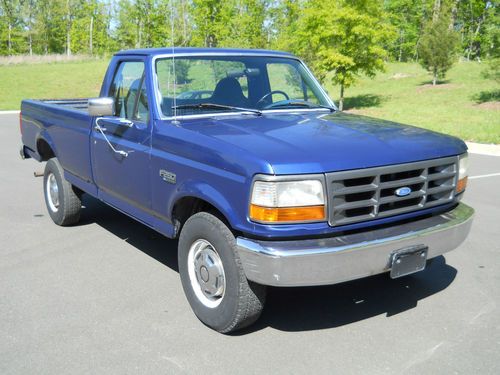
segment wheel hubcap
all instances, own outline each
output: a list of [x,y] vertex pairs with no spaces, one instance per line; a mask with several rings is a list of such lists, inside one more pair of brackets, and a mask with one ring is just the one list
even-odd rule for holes
[[59,203],[59,191],[57,181],[54,174],[50,173],[47,179],[46,185],[47,183],[46,189],[47,199],[50,209],[54,212],[58,211]]
[[223,265],[219,255],[213,246],[206,240],[201,239],[196,241],[191,245],[188,256],[188,268],[189,276],[192,288],[199,300],[206,306],[212,308],[218,306],[221,302],[225,292],[225,275]]

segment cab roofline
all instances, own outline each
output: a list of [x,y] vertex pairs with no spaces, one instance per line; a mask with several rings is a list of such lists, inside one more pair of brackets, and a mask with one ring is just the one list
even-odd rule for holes
[[207,55],[211,54],[218,55],[228,54],[229,55],[253,55],[272,56],[295,57],[293,54],[287,52],[259,49],[247,49],[225,48],[206,48],[184,47],[176,47],[173,49],[169,46],[164,48],[155,48],[137,49],[123,50],[116,53],[115,56],[132,55],[148,56],[165,55],[188,55],[192,54],[193,56],[202,54]]

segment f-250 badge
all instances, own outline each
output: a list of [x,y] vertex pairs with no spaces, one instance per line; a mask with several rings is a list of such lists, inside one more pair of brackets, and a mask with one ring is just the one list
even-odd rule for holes
[[160,177],[165,181],[169,183],[174,184],[176,183],[176,174],[167,171],[163,169],[160,169],[159,172]]

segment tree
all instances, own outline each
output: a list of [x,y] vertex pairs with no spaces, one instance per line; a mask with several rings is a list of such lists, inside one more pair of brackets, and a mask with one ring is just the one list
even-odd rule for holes
[[115,32],[115,38],[117,42],[119,49],[133,48],[136,44],[136,37],[135,28],[137,25],[137,20],[136,11],[133,3],[129,0],[123,0],[119,2],[117,12],[117,26]]
[[482,51],[482,40],[484,36],[484,27],[487,20],[486,16],[489,8],[494,5],[488,0],[468,0],[466,1],[458,1],[456,8],[456,23],[460,31],[464,56],[469,60],[472,58],[480,58]]
[[358,75],[363,73],[371,77],[384,68],[384,60],[388,55],[384,48],[394,34],[393,29],[386,21],[386,16],[382,9],[382,1],[374,0],[332,0],[328,1],[320,0],[310,0],[304,9],[298,32],[298,47],[300,55],[310,62],[321,80],[329,77],[334,84],[340,85],[339,109],[343,110],[344,90],[354,83]]
[[302,11],[301,5],[302,1],[300,0],[283,0],[272,3],[272,5],[268,10],[270,24],[267,29],[268,37],[268,42],[273,48],[281,50],[289,51],[298,50],[296,45],[297,39],[296,37],[298,30],[299,17]]
[[108,5],[101,0],[85,0],[75,12],[75,18],[72,25],[71,32],[71,51],[74,53],[102,54],[111,48],[110,44],[109,29],[110,16]]
[[438,78],[444,78],[447,72],[451,67],[455,60],[458,38],[457,34],[450,26],[450,13],[444,9],[440,9],[442,10],[430,21],[426,25],[423,32],[418,49],[419,55],[419,60],[422,66],[433,75],[433,85],[436,85]]
[[35,53],[43,54],[56,53],[62,53],[65,51],[66,43],[65,3],[64,0],[38,0],[36,6],[34,24],[33,49]]
[[2,15],[7,25],[7,52],[9,55],[15,52],[19,52],[19,50],[15,48],[14,41],[18,41],[19,32],[19,28],[21,21],[21,11],[22,5],[21,1],[17,0],[1,0],[0,5],[0,15]]
[[33,54],[33,27],[35,15],[36,0],[25,0],[23,8],[23,13],[24,23],[26,26],[28,37],[29,55],[32,56]]
[[485,78],[493,80],[500,84],[500,30],[498,26],[500,22],[500,11],[498,7],[492,4],[488,9],[487,12],[485,32],[485,36],[484,51],[489,59],[485,69],[482,74]]
[[233,37],[228,46],[247,48],[263,48],[266,44],[266,38],[264,26],[266,15],[266,6],[265,1],[259,0],[238,0],[235,5],[234,14],[231,20],[232,37]]
[[193,0],[192,14],[194,23],[197,26],[193,32],[193,41],[196,46],[215,47],[224,45],[227,40],[231,39],[231,28],[229,27],[234,11],[234,0],[223,1],[217,0]]
[[388,48],[393,58],[400,62],[416,58],[417,54],[416,47],[420,34],[422,15],[425,8],[425,0],[393,0],[384,2],[384,8],[388,15],[390,23],[395,27],[397,36],[392,43],[390,43]]

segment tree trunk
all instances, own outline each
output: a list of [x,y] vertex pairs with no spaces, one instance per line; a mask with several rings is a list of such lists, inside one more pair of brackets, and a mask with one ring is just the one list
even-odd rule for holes
[[398,63],[402,61],[402,46],[404,39],[404,32],[402,29],[400,32],[399,49]]
[[33,26],[33,1],[29,1],[28,4],[28,35],[29,51],[29,55],[32,56],[33,52],[33,40],[32,36]]
[[89,36],[89,50],[91,57],[93,54],[93,23],[94,19],[92,15],[90,19]]
[[67,56],[71,56],[71,45],[70,47],[71,42],[70,29],[68,26],[66,36],[66,48]]
[[141,19],[137,19],[137,32],[135,48],[141,48],[142,40],[142,21]]
[[182,44],[185,45],[188,41],[187,25],[187,21],[186,6],[185,1],[182,1],[181,4],[182,8],[183,30],[183,40]]
[[344,93],[344,85],[345,84],[341,83],[340,88],[339,109],[338,107],[339,111],[343,111]]
[[[482,21],[482,19],[481,18],[478,22],[476,29],[472,36],[470,40],[468,57],[468,61],[470,58],[470,54],[472,53],[474,45],[473,43],[475,38],[476,38],[479,33],[481,27]],[[479,56],[479,52],[477,55]]]
[[433,77],[433,85],[434,87],[437,83],[437,79],[438,77],[437,72],[434,72]]
[[9,32],[8,37],[7,35],[8,40],[7,44],[9,48],[9,55],[11,54],[12,46],[12,26],[9,22]]
[[434,1],[433,12],[433,22],[437,21],[437,18],[438,20],[441,9],[441,0],[436,0]]
[[66,50],[67,56],[71,56],[71,34],[70,36],[71,28],[71,17],[70,6],[70,2],[71,1],[67,0],[66,7],[67,5],[67,9],[66,17],[67,15],[66,35]]

